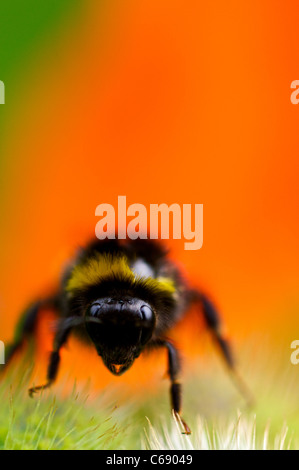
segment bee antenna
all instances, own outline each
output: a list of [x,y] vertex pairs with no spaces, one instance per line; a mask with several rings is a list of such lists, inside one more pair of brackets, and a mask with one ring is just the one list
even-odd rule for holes
[[103,323],[97,318],[87,317],[89,318],[79,317],[71,317],[62,321],[59,325],[59,329],[63,330],[67,330],[84,324],[85,323],[95,323],[99,324]]
[[103,323],[102,320],[98,319],[100,318],[92,317],[85,317],[83,320],[83,322],[92,323],[102,324]]

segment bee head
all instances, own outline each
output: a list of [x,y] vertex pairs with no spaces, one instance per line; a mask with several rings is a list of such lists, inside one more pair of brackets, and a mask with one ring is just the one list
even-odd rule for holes
[[152,336],[156,321],[156,317],[152,308],[148,303],[136,298],[128,297],[116,298],[118,297],[107,297],[98,299],[92,302],[88,308],[85,315],[85,323],[87,332],[94,344],[106,367],[115,375],[120,375],[126,371],[140,354],[143,348]]

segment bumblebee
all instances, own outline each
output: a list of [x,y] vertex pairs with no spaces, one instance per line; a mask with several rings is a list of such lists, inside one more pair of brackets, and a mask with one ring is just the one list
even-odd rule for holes
[[235,366],[229,343],[223,336],[219,316],[211,301],[202,293],[190,287],[176,266],[169,258],[165,247],[157,241],[140,239],[132,240],[95,240],[85,248],[80,250],[77,256],[64,273],[58,291],[48,298],[38,300],[30,305],[23,314],[17,328],[14,340],[7,349],[6,366],[26,340],[34,336],[35,329],[40,313],[46,308],[50,308],[57,314],[58,318],[53,347],[49,360],[46,383],[29,389],[30,396],[51,386],[57,377],[60,361],[60,350],[66,343],[71,333],[76,334],[84,341],[95,347],[104,364],[112,374],[119,376],[127,371],[143,351],[159,348],[165,348],[168,356],[168,374],[170,381],[171,406],[175,416],[183,426],[184,433],[190,434],[190,429],[181,416],[181,389],[180,376],[181,364],[179,352],[174,344],[167,336],[169,331],[185,314],[194,302],[200,306],[206,323],[216,341],[231,372],[235,372]]

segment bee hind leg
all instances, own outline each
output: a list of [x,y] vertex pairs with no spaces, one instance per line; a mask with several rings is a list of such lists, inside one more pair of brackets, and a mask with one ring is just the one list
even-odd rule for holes
[[28,306],[21,316],[16,328],[13,341],[6,347],[5,356],[5,364],[1,365],[1,370],[5,370],[8,365],[16,354],[22,347],[27,340],[34,336],[35,331],[39,315],[43,307],[53,306],[54,302],[54,298],[48,298],[50,299],[39,300],[35,302]]
[[218,346],[226,364],[232,380],[243,396],[248,406],[252,406],[254,403],[254,399],[250,391],[238,372],[230,343],[223,332],[223,328],[219,313],[211,301],[207,296],[196,290],[191,291],[191,301],[201,304],[205,321],[215,341]]

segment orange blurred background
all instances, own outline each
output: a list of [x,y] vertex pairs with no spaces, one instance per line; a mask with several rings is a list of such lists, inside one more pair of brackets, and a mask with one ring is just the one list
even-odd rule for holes
[[[298,136],[299,109],[290,102],[290,82],[299,78],[298,3],[294,1],[211,2],[151,1],[101,2],[85,1],[84,14],[66,23],[62,34],[47,37],[28,59],[26,69],[18,77],[20,86],[12,104],[4,104],[9,109],[1,142],[5,158],[4,185],[2,189],[1,271],[0,276],[0,339],[8,341],[21,311],[26,303],[57,283],[61,268],[77,247],[94,235],[96,206],[101,203],[117,204],[117,195],[126,195],[128,204],[141,203],[148,207],[152,203],[204,204],[204,244],[200,251],[184,251],[184,241],[170,241],[173,256],[183,267],[191,282],[209,292],[219,306],[232,337],[243,339],[255,333],[267,335],[279,343],[281,337],[293,340],[299,334],[298,301],[299,222],[298,217]],[[65,352],[61,375],[77,362],[76,374],[85,376],[85,358],[90,357],[87,371],[99,370],[99,383],[111,377],[98,362],[94,353],[83,353],[72,341],[69,349]],[[40,326],[40,348],[43,353],[49,349],[48,322]],[[180,341],[191,351],[187,325]],[[132,370],[122,380],[133,380],[137,373]]]

